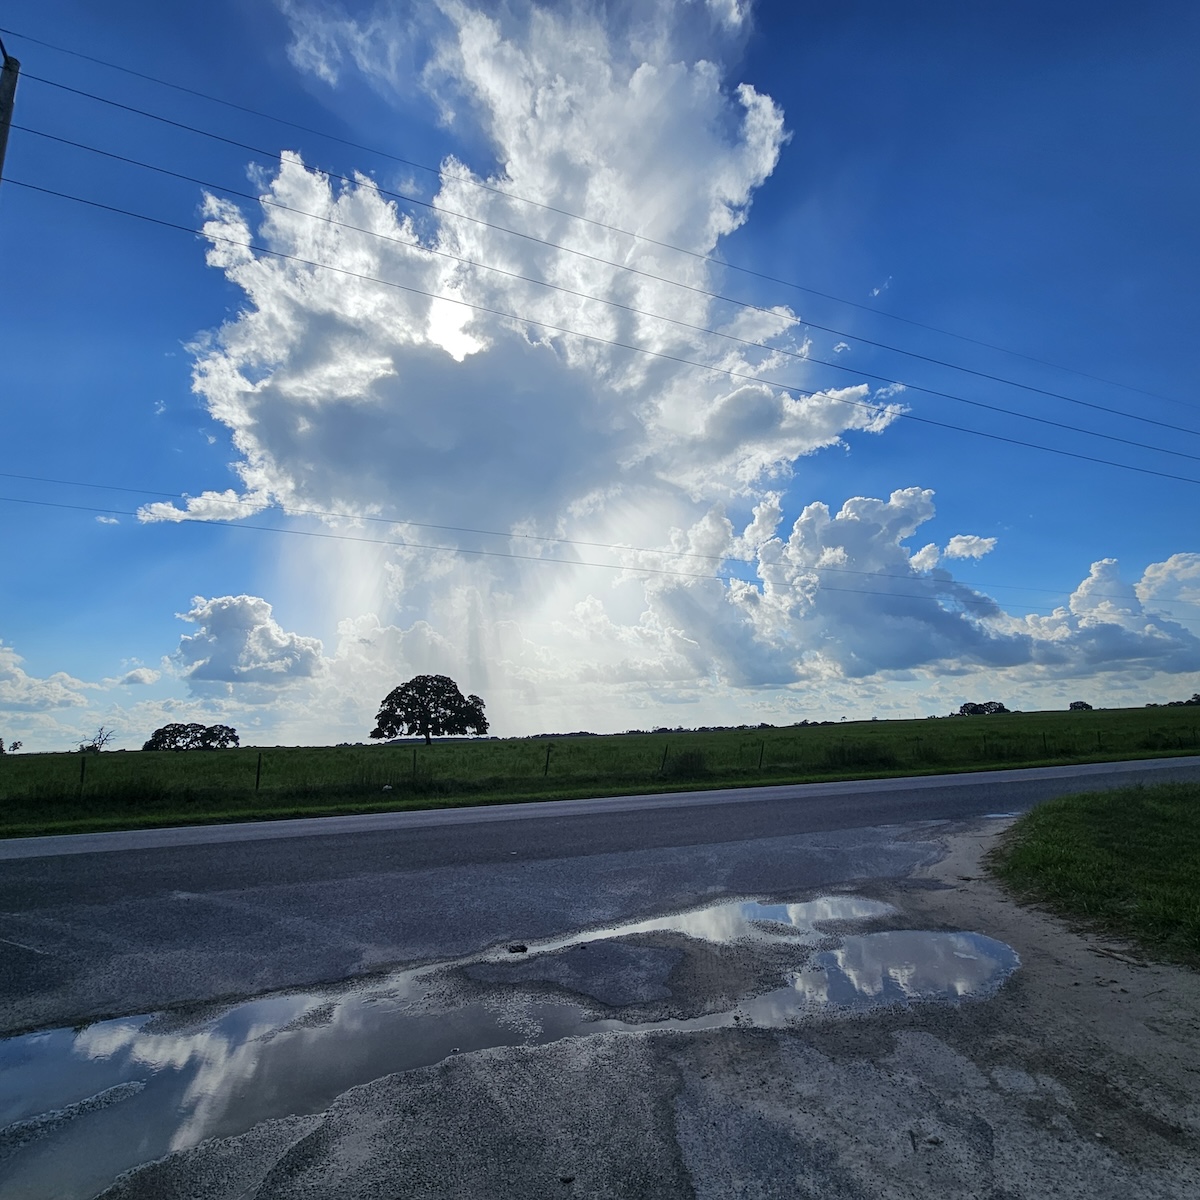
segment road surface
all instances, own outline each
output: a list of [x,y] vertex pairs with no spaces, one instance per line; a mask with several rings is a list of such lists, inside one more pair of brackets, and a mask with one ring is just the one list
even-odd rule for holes
[[480,808],[0,841],[0,1034],[333,980],[392,966],[461,956],[510,939],[540,938],[696,904],[714,896],[806,891],[853,879],[902,877],[935,852],[934,845],[899,839],[889,827],[1021,811],[1049,797],[1090,788],[1200,777],[1200,757],[969,774],[497,806]]
[[[298,1200],[302,1197],[652,1197],[656,1200],[722,1200],[729,1196],[1042,1200],[1043,1196],[1188,1200],[1200,1191],[1200,985],[1194,972],[1148,964],[1012,903],[983,877],[978,860],[1009,814],[1066,791],[1200,777],[1200,758],[971,775],[0,842],[0,1032],[75,1027],[0,1041],[0,1197],[84,1200],[111,1184],[104,1200]],[[721,941],[728,898],[758,898],[800,926],[824,910],[811,940]],[[851,1021],[831,999],[837,986],[866,1007]]]

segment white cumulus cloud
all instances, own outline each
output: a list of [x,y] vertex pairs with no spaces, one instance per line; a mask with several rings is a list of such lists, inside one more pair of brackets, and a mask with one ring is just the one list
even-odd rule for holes
[[1087,578],[1073,591],[1067,606],[1056,609],[1051,615],[1025,617],[1025,627],[1034,635],[1038,662],[1063,672],[1083,675],[1132,667],[1175,674],[1200,670],[1200,640],[1191,626],[1147,608],[1139,597],[1139,591],[1151,591],[1165,564],[1154,564],[1145,572],[1151,582],[1130,583],[1123,579],[1116,559],[1108,558],[1093,563]]
[[119,681],[121,685],[130,686],[139,686],[150,685],[158,681],[161,676],[161,672],[150,668],[140,667],[127,672]]
[[285,631],[272,616],[272,605],[262,598],[242,595],[210,598],[194,597],[191,610],[178,616],[199,626],[196,633],[183,636],[172,660],[197,695],[212,692],[232,694],[233,685],[253,685],[268,692],[242,689],[239,696],[260,696],[283,685],[320,674],[325,667],[321,640]]
[[230,488],[221,492],[207,491],[198,496],[185,498],[182,509],[169,502],[154,502],[141,506],[138,511],[138,519],[147,523],[166,521],[177,522],[188,520],[205,520],[230,521],[256,514],[266,508],[269,502],[263,494],[242,495]]
[[[411,521],[478,526],[560,533],[565,514],[589,514],[570,531],[595,541],[633,495],[664,527],[684,497],[739,493],[792,471],[796,460],[858,432],[880,433],[900,411],[887,397],[853,386],[811,394],[794,314],[784,307],[734,313],[705,294],[719,283],[718,268],[704,258],[747,219],[754,192],[771,174],[788,133],[772,99],[722,76],[719,41],[711,58],[681,47],[695,38],[682,13],[664,4],[643,19],[518,3],[498,9],[444,3],[419,34],[384,7],[360,18],[289,0],[294,61],[330,83],[351,67],[394,96],[397,45],[425,56],[418,78],[451,122],[467,122],[490,142],[496,165],[483,171],[447,158],[434,211],[410,212],[361,174],[349,183],[328,178],[289,152],[262,190],[267,203],[255,213],[212,197],[205,202],[210,261],[247,295],[243,311],[195,348],[195,386],[212,416],[231,430],[245,493],[206,493],[179,505],[147,504],[142,520],[229,519],[277,502],[283,509],[392,514]],[[236,245],[254,239],[273,249],[350,274],[254,255]],[[727,2],[717,26],[741,23],[742,6]],[[743,342],[722,341],[687,325],[721,329]],[[769,376],[777,387],[738,377]]]
[[21,712],[35,712],[53,709],[86,706],[88,701],[82,690],[88,687],[86,683],[63,672],[56,672],[44,679],[28,675],[21,665],[24,660],[10,647],[0,642],[0,711]]
[[1200,605],[1200,552],[1176,553],[1163,562],[1149,564],[1135,588],[1139,599],[1148,606],[1176,603],[1196,606]]
[[[822,386],[797,312],[782,306],[738,310],[706,293],[723,291],[722,241],[747,221],[789,138],[773,99],[725,72],[723,54],[743,37],[750,7],[735,0],[619,6],[442,3],[402,10],[280,0],[293,32],[291,62],[328,88],[358,77],[403,111],[419,90],[469,151],[445,158],[427,210],[387,194],[388,177],[332,178],[291,152],[256,176],[261,206],[205,198],[207,262],[243,294],[237,314],[193,345],[195,391],[232,439],[241,487],[143,507],[142,521],[227,520],[273,507],[326,512],[327,532],[379,530],[384,546],[279,539],[280,577],[326,589],[328,628],[340,621],[336,648],[282,628],[260,596],[199,597],[184,618],[197,624],[170,660],[196,696],[253,705],[299,731],[366,729],[381,696],[412,673],[445,673],[486,699],[498,730],[636,725],[634,714],[678,704],[711,720],[737,702],[800,706],[805,695],[860,704],[883,681],[982,672],[1015,680],[1087,673],[1105,662],[1168,672],[1186,670],[1197,639],[1161,611],[1195,603],[1197,556],[1176,555],[1130,588],[1098,576],[1051,616],[1017,617],[952,573],[956,563],[988,554],[997,539],[959,533],[943,548],[916,533],[934,516],[933,492],[916,486],[830,505],[800,501],[808,458],[882,434],[903,414],[898,386]],[[244,249],[251,240],[293,257],[283,260]]]
[[995,546],[998,540],[994,537],[983,537],[975,535],[964,535],[960,534],[952,536],[943,552],[945,558],[952,559],[979,559],[991,551]]

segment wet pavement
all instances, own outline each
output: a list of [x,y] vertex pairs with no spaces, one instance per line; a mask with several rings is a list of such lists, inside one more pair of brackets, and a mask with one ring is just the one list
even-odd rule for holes
[[498,1047],[539,1046],[594,1035],[785,1028],[809,1021],[924,1003],[954,1004],[991,997],[1019,966],[1011,947],[974,932],[896,928],[905,919],[895,906],[860,894],[832,894],[791,902],[729,901],[527,943],[503,943],[481,954],[344,985],[264,996],[230,1006],[121,1018],[0,1041],[0,1192],[5,1200],[87,1200],[125,1170],[212,1138],[243,1134],[263,1122],[320,1112],[354,1086]]

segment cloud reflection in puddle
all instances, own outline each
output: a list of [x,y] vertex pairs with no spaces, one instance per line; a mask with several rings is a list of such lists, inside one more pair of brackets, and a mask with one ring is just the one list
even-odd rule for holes
[[[0,1041],[0,1120],[15,1136],[0,1142],[0,1165],[19,1195],[83,1198],[95,1194],[123,1170],[210,1137],[239,1133],[268,1118],[319,1111],[351,1086],[438,1062],[450,1055],[494,1047],[539,1044],[602,1032],[638,1033],[651,1029],[699,1030],[743,1025],[784,1026],[833,1009],[853,1011],[929,1000],[955,1001],[992,995],[1019,964],[1012,948],[975,933],[896,931],[843,934],[821,927],[896,916],[894,907],[864,897],[836,895],[790,904],[726,901],[687,912],[616,925],[530,945],[522,961],[584,944],[648,933],[675,933],[717,945],[751,942],[795,946],[804,966],[787,976],[784,986],[740,1003],[735,1010],[644,1025],[598,1018],[570,999],[542,1000],[514,985],[508,998],[463,1002],[434,991],[429,977],[447,967],[514,959],[504,947],[473,959],[399,972],[371,984],[257,998],[189,1023],[141,1015],[101,1022],[77,1031],[56,1030]],[[521,1020],[513,1021],[513,1004],[522,1006]]]
[[896,911],[892,905],[858,896],[836,895],[790,904],[765,904],[755,901],[724,902],[676,914],[619,924],[530,945],[528,953],[549,953],[572,946],[654,932],[673,932],[716,944],[730,944],[740,941],[790,941],[799,944],[811,944],[826,938],[818,929],[821,924],[843,921],[861,921],[893,915]]

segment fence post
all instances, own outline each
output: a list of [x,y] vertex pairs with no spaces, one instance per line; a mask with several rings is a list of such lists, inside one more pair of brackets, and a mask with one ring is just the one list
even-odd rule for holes
[[760,754],[758,766],[759,771],[761,771],[763,766],[763,760],[765,752],[765,739],[760,744]]
[[664,774],[669,748],[669,743],[664,746],[664,751],[661,765],[660,766],[660,775]]
[[80,760],[81,764],[78,793],[81,798],[83,792],[86,770],[87,754],[82,751]]
[[547,743],[544,773],[543,772],[545,778],[548,774],[552,745]]
[[414,745],[412,752],[412,780],[415,786],[417,778],[417,749]]
[[263,756],[260,750],[257,756],[255,790],[258,793],[260,786]]

